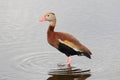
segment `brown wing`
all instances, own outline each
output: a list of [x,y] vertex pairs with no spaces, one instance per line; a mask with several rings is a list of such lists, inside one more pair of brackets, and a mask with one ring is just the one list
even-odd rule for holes
[[83,53],[91,55],[91,53],[88,48],[81,44],[76,38],[71,35],[67,33],[59,32],[55,32],[55,37],[58,43],[59,42],[60,42],[76,50],[76,51],[85,52]]

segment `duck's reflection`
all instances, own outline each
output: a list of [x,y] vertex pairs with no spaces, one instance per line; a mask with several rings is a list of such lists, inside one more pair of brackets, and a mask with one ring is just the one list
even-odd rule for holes
[[60,65],[59,64],[58,69],[53,69],[49,72],[49,76],[50,75],[52,76],[47,79],[48,80],[85,80],[89,77],[91,76],[90,71],[91,70],[82,70],[75,67],[71,67],[70,65],[66,66],[62,65]]

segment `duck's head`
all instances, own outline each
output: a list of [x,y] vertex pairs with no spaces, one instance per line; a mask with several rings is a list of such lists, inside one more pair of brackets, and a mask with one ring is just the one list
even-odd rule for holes
[[40,20],[40,22],[48,21],[51,22],[55,22],[56,21],[56,17],[54,13],[50,12],[48,13],[46,13]]

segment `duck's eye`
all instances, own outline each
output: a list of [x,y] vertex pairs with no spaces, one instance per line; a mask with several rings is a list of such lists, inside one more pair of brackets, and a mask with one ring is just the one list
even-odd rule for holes
[[48,15],[47,15],[48,17],[50,16]]

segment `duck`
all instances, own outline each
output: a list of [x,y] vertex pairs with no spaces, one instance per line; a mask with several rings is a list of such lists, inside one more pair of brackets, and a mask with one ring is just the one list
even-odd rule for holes
[[48,43],[62,53],[63,53],[67,56],[67,60],[66,64],[69,64],[67,65],[71,64],[72,58],[70,57],[76,55],[81,56],[85,56],[90,59],[91,59],[91,57],[92,53],[90,51],[87,47],[80,43],[81,42],[72,35],[64,32],[58,32],[54,30],[56,26],[56,17],[55,13],[51,12],[49,12],[45,14],[44,15],[39,21],[42,22],[48,21],[49,23],[49,24],[47,32],[47,39]]

